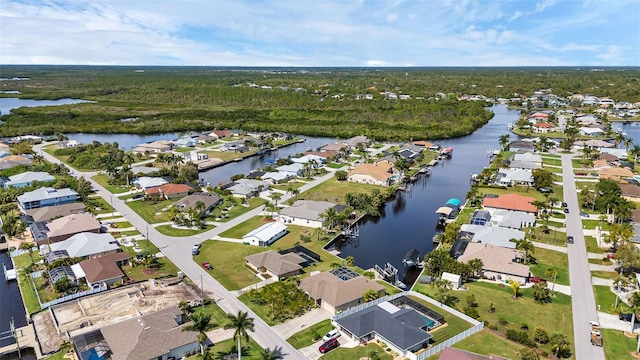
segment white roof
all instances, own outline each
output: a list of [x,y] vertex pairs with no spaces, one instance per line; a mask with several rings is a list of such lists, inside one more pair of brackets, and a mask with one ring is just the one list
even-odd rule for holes
[[393,314],[401,310],[401,309],[387,301],[385,301],[380,303],[379,302],[378,306],[387,312],[391,314]]
[[98,234],[92,233],[79,233],[63,241],[50,244],[51,251],[57,251],[66,250],[70,257],[85,257],[109,251],[118,250],[119,248],[115,240],[111,234],[105,233]]
[[285,225],[281,223],[276,221],[277,222],[272,222],[265,224],[243,236],[243,238],[255,237],[260,240],[266,242],[273,238],[274,236],[287,229]]
[[22,173],[11,176],[8,177],[9,181],[5,182],[5,186],[10,186],[14,184],[26,183],[30,183],[34,181],[38,181],[43,182],[56,180],[53,176],[45,172],[36,172],[28,171]]
[[519,169],[499,169],[499,177],[501,182],[508,182],[512,181],[521,182],[532,182],[533,180],[531,171],[527,170]]
[[169,182],[164,179],[159,177],[140,177],[134,180],[133,179],[133,183],[144,189],[163,185],[168,183]]
[[519,230],[499,227],[488,226],[474,233],[472,240],[472,242],[484,243],[511,249],[515,249],[516,243],[511,241],[511,239],[520,240],[524,239],[525,233]]
[[491,212],[491,222],[496,224],[499,226],[509,228],[521,228],[523,223],[535,223],[536,219],[535,215],[530,213],[520,211],[500,210],[496,210]]
[[289,172],[268,172],[261,176],[262,180],[271,179],[276,181],[285,180],[295,174],[293,174]]
[[542,158],[541,155],[529,153],[525,153],[519,154],[521,153],[516,153],[513,158],[514,161],[538,162],[542,162]]
[[287,172],[296,173],[304,168],[304,165],[301,163],[292,163],[294,164],[283,165],[276,168],[278,170],[282,172]]
[[310,162],[314,160],[319,163],[320,163],[326,159],[327,158],[311,154],[308,154],[298,158],[291,158],[291,161],[295,163],[302,163],[302,164]]
[[73,272],[76,278],[77,279],[84,278],[86,275],[79,262],[78,264],[71,265],[71,269]]
[[59,197],[77,196],[77,192],[68,188],[59,189],[55,189],[50,187],[43,187],[30,192],[25,193],[17,197],[17,200],[21,203],[43,200],[61,198]]
[[598,128],[585,127],[581,127],[580,126],[579,131],[585,134],[599,134],[604,132],[602,129]]

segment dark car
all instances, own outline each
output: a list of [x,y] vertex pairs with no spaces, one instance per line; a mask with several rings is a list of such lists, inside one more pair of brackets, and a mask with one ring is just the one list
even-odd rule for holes
[[568,244],[572,244],[574,243],[574,239],[573,236],[567,236],[567,242]]
[[340,346],[340,344],[337,339],[332,339],[323,343],[319,348],[320,353],[326,353]]
[[[627,322],[631,322],[633,318],[633,314],[631,313],[620,313],[619,315],[619,319]],[[635,321],[636,322],[640,322],[640,321],[636,316]]]
[[537,190],[541,192],[542,193],[551,193],[553,190],[550,188],[546,187],[542,187]]
[[565,207],[564,209],[564,213],[569,213],[569,211],[568,207]]
[[589,214],[583,211],[581,211],[580,214],[580,216],[584,217],[589,218]]
[[566,208],[568,205],[566,202],[563,202],[562,205],[562,207]]
[[201,264],[204,269],[207,270],[212,270],[213,268],[210,264],[209,262],[202,262]]
[[139,199],[143,198],[143,195],[141,194],[137,194],[133,196],[132,199]]

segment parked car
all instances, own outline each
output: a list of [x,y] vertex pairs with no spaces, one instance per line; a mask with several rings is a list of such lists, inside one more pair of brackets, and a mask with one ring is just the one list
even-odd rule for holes
[[541,192],[542,193],[551,193],[553,190],[550,188],[546,187],[542,187],[537,190]]
[[568,207],[565,207],[563,211],[565,212],[563,213],[569,213],[569,211]]
[[567,206],[568,208],[568,204],[565,202],[563,202],[562,205],[562,207],[566,208]]
[[201,246],[200,243],[195,243],[192,248],[191,253],[192,251],[192,255],[197,255],[199,254],[199,250]]
[[134,199],[134,200],[143,198],[143,195],[141,194],[137,194],[133,196],[132,199]]
[[580,216],[584,217],[589,218],[589,214],[583,211],[581,211],[580,214]]
[[[631,313],[620,313],[619,315],[619,319],[627,322],[631,322],[632,318],[633,318],[633,314]],[[640,322],[640,321],[636,316],[635,322]]]
[[319,352],[324,354],[340,346],[340,344],[337,339],[331,339],[331,340],[324,342],[319,348]]
[[546,280],[541,278],[542,277],[535,276],[533,277],[529,277],[529,282],[534,283],[544,283],[548,282]]
[[331,340],[331,339],[335,339],[341,336],[340,331],[337,329],[333,329],[323,336],[323,341],[326,341],[324,342]]
[[213,268],[209,262],[202,262],[201,264],[204,269],[207,270],[212,270]]
[[613,253],[609,253],[606,255],[608,259],[615,259],[615,254]]
[[574,239],[573,236],[567,236],[567,244],[572,244],[574,243]]

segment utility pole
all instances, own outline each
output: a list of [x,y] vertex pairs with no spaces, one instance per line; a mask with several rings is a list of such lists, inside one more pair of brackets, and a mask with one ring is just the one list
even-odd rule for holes
[[201,298],[201,300],[204,301],[204,293],[203,282],[202,273],[200,276]]

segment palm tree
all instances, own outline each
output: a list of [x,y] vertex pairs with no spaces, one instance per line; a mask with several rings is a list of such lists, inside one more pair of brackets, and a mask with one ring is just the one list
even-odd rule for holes
[[548,268],[545,272],[545,277],[554,279],[553,280],[552,283],[552,293],[554,290],[555,284],[557,277],[559,274],[557,269],[553,268]]
[[568,348],[569,344],[568,340],[566,335],[562,333],[554,333],[550,338],[550,343],[552,344],[552,348],[557,359],[557,356],[558,358],[560,352]]
[[509,280],[509,284],[511,288],[513,294],[513,298],[516,299],[521,293],[520,284],[517,282],[513,280]]
[[33,263],[33,250],[34,244],[29,242],[21,242],[19,248],[21,250],[26,250],[28,251],[31,262],[32,265]]
[[276,209],[278,205],[278,201],[282,198],[282,194],[277,192],[272,192],[271,197],[273,199],[275,203],[275,204]]
[[269,348],[265,348],[260,351],[259,358],[261,360],[278,360],[283,358],[283,354],[282,356],[280,349],[275,348],[273,350]]
[[529,252],[534,253],[535,248],[532,242],[526,239],[521,239],[523,240],[517,240],[516,243],[516,249],[524,252],[524,263],[526,264],[528,260],[528,256]]
[[437,300],[442,303],[444,303],[447,298],[448,291],[452,288],[452,286],[451,282],[443,279],[439,279],[432,282],[431,285],[437,288]]
[[218,325],[211,322],[211,314],[201,312],[199,313],[194,313],[189,316],[191,323],[182,328],[182,331],[193,331],[197,332],[197,341],[200,348],[203,359],[205,355],[204,348],[204,343],[207,338],[206,332],[211,330]]
[[378,298],[378,294],[375,290],[371,289],[369,289],[363,294],[363,298],[364,302],[367,302],[372,301]]
[[637,162],[638,158],[640,155],[640,145],[633,145],[629,151],[628,150],[629,156],[629,157],[634,163]]
[[484,265],[481,259],[477,258],[476,258],[469,260],[467,263],[469,266],[473,274],[473,276],[479,276],[479,275],[482,271]]
[[505,134],[499,137],[499,142],[502,147],[503,150],[508,151],[509,149],[510,134]]
[[636,316],[637,313],[640,309],[640,292],[634,292],[629,299],[629,303],[632,311],[631,328],[630,332],[633,333],[634,325],[636,320],[637,314]]
[[224,329],[234,329],[234,340],[237,340],[238,344],[237,351],[238,349],[238,360],[241,360],[241,342],[243,337],[247,341],[249,341],[249,335],[247,331],[255,332],[254,319],[248,316],[248,312],[239,311],[237,315],[228,314],[229,323],[224,326]]
[[203,213],[206,209],[206,205],[203,201],[199,200],[194,204],[194,208],[198,211],[199,214],[203,214]]

